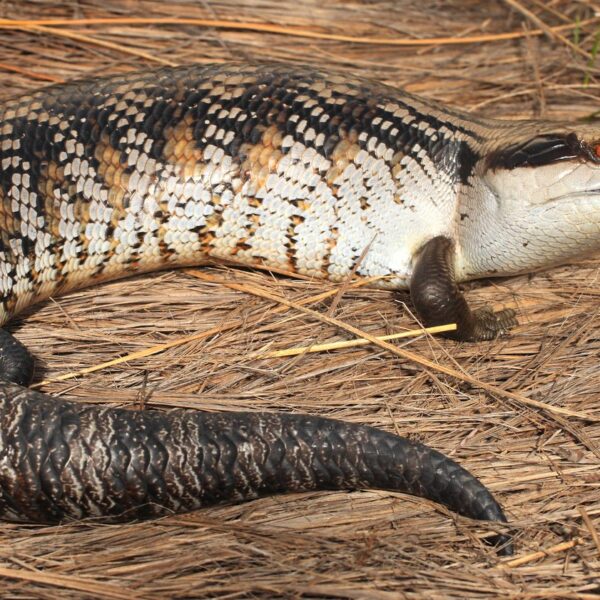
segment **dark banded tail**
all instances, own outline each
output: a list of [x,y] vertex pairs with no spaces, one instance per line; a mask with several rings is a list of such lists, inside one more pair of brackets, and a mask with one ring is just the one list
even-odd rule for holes
[[[426,446],[371,427],[312,416],[265,413],[221,413],[140,411],[84,405],[54,399],[46,395],[6,381],[0,383],[0,517],[10,520],[49,523],[93,517],[121,520],[152,517],[186,511],[221,502],[241,501],[277,493],[316,490],[372,488],[404,492],[437,502],[462,515],[481,520],[507,522],[504,514],[492,495],[474,476],[446,456]],[[0,333],[0,363],[5,379],[18,371],[21,382],[30,380],[31,359],[25,348],[7,332]],[[508,536],[499,534],[494,541],[502,554],[512,554],[512,545]]]

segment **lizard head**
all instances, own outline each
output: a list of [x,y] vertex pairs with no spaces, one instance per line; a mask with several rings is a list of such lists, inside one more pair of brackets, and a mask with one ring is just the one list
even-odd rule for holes
[[467,215],[459,224],[459,236],[467,259],[461,269],[465,278],[486,274],[499,275],[531,270],[565,261],[583,253],[600,249],[600,126],[553,126],[549,124],[523,123],[511,130],[510,141],[500,139],[485,155],[479,166],[479,171],[463,194],[460,204],[461,217]]

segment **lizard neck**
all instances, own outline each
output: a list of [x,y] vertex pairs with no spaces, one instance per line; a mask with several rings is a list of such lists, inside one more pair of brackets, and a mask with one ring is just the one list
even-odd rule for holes
[[468,181],[461,186],[457,204],[457,277],[461,280],[526,272],[565,262],[580,255],[600,249],[600,132],[599,126],[536,121],[513,122],[509,128],[495,128],[482,149],[482,156]]

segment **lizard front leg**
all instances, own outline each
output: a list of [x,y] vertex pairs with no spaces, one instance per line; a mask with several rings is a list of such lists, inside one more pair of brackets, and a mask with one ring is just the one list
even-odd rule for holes
[[411,297],[416,310],[427,327],[452,323],[457,323],[457,330],[445,334],[449,338],[465,341],[473,341],[490,340],[506,332],[517,324],[514,310],[510,309],[495,312],[488,306],[472,311],[458,287],[455,277],[454,260],[454,241],[444,236],[437,236],[428,241],[420,251],[415,261],[410,287]]

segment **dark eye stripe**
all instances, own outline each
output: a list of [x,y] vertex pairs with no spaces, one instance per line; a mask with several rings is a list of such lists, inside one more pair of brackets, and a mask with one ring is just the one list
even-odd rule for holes
[[568,134],[553,134],[541,135],[521,143],[515,144],[489,154],[486,160],[486,168],[491,169],[513,169],[519,167],[537,167],[552,164],[556,162],[578,158],[595,162],[600,162],[599,157],[593,152],[591,148],[577,138],[575,133]]

